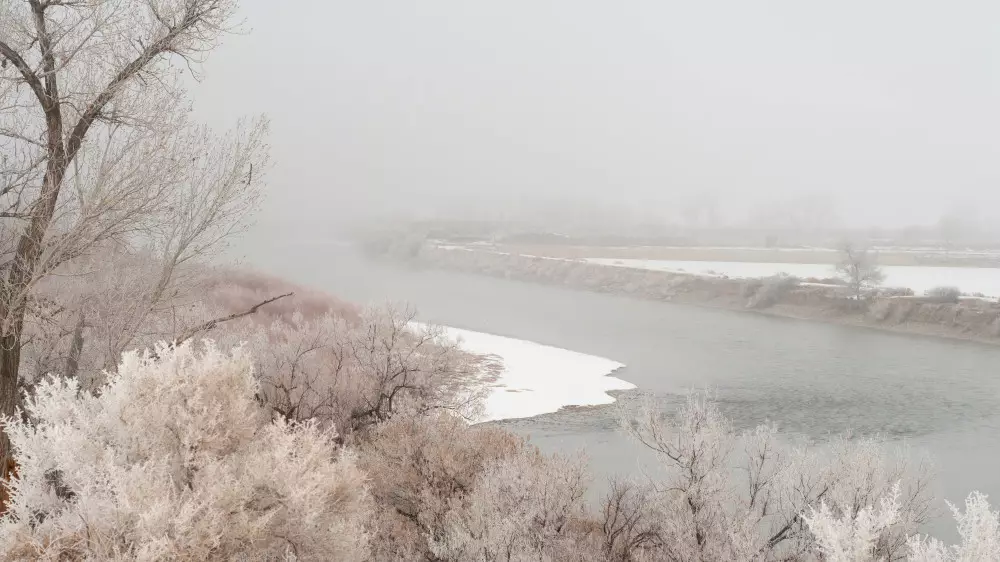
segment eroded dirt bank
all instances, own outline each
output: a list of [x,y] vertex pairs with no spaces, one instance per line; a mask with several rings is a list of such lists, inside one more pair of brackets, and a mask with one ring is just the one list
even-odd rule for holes
[[1000,344],[1000,306],[995,302],[978,299],[944,302],[928,298],[879,295],[862,302],[851,298],[845,288],[815,285],[788,280],[711,278],[685,274],[603,266],[577,261],[464,249],[444,249],[426,245],[417,252],[414,259],[426,266],[647,299],[759,313],[785,317],[821,321],[901,332]]

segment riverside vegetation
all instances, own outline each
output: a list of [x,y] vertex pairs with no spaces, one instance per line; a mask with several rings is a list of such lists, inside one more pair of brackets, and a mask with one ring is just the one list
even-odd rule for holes
[[392,307],[361,309],[271,278],[213,266],[262,201],[269,160],[266,119],[243,120],[221,134],[194,120],[184,85],[226,33],[238,31],[236,0],[7,0],[0,2],[0,389],[2,494],[0,558],[8,560],[537,560],[984,560],[1000,554],[997,514],[975,493],[956,515],[963,542],[951,548],[915,534],[932,506],[921,470],[883,453],[876,438],[839,439],[830,458],[781,443],[772,425],[739,432],[709,402],[696,396],[675,413],[648,408],[623,428],[660,456],[663,471],[640,481],[617,481],[596,509],[583,501],[588,482],[584,456],[546,456],[525,440],[494,426],[473,424],[493,362],[464,352],[433,329],[409,329],[412,312]]
[[960,299],[955,288],[941,287],[925,296],[915,296],[909,290],[862,286],[852,287],[850,283],[835,277],[831,266],[831,278],[807,279],[785,276],[754,279],[738,279],[600,265],[583,261],[497,252],[480,249],[448,249],[416,240],[403,254],[390,252],[378,254],[425,266],[646,299],[850,325],[900,332],[977,341],[994,344],[1000,343],[1000,306],[995,299],[976,298]]

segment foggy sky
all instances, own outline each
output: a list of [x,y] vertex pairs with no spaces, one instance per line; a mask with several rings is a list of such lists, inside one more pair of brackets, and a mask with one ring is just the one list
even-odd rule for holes
[[1000,199],[1000,3],[911,0],[814,2],[573,1],[309,1],[243,0],[249,35],[228,37],[205,67],[205,80],[194,89],[197,112],[206,120],[224,126],[240,115],[264,113],[271,117],[274,166],[263,223],[293,221],[302,228],[328,229],[339,220],[401,211],[478,213],[536,206],[630,210],[642,216],[673,216],[693,201],[714,200],[720,220],[738,222],[774,202],[826,193],[825,203],[847,225],[934,223],[943,212],[959,210],[992,219]]

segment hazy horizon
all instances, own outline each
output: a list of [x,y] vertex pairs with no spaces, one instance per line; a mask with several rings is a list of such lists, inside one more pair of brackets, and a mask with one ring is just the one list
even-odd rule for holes
[[1000,117],[995,23],[1000,11],[995,3],[849,2],[821,5],[787,1],[766,4],[646,2],[623,5],[589,2],[473,4],[458,2],[385,3],[308,2],[295,4],[247,0],[242,10],[251,33],[227,38],[205,67],[205,80],[193,89],[197,112],[212,124],[227,125],[240,115],[264,113],[271,117],[274,167],[261,221],[323,232],[334,222],[389,215],[505,217],[557,209],[572,215],[606,211],[652,220],[702,220],[735,225],[752,218],[782,220],[794,208],[808,220],[854,227],[932,224],[949,211],[980,221],[996,218]]

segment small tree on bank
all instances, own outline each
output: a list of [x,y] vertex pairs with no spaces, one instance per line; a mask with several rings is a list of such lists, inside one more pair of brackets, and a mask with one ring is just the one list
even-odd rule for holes
[[883,270],[877,265],[877,256],[867,248],[860,248],[850,243],[846,243],[842,246],[840,262],[836,266],[837,275],[843,279],[851,290],[854,297],[860,299],[866,290],[877,287],[884,281],[885,277]]

